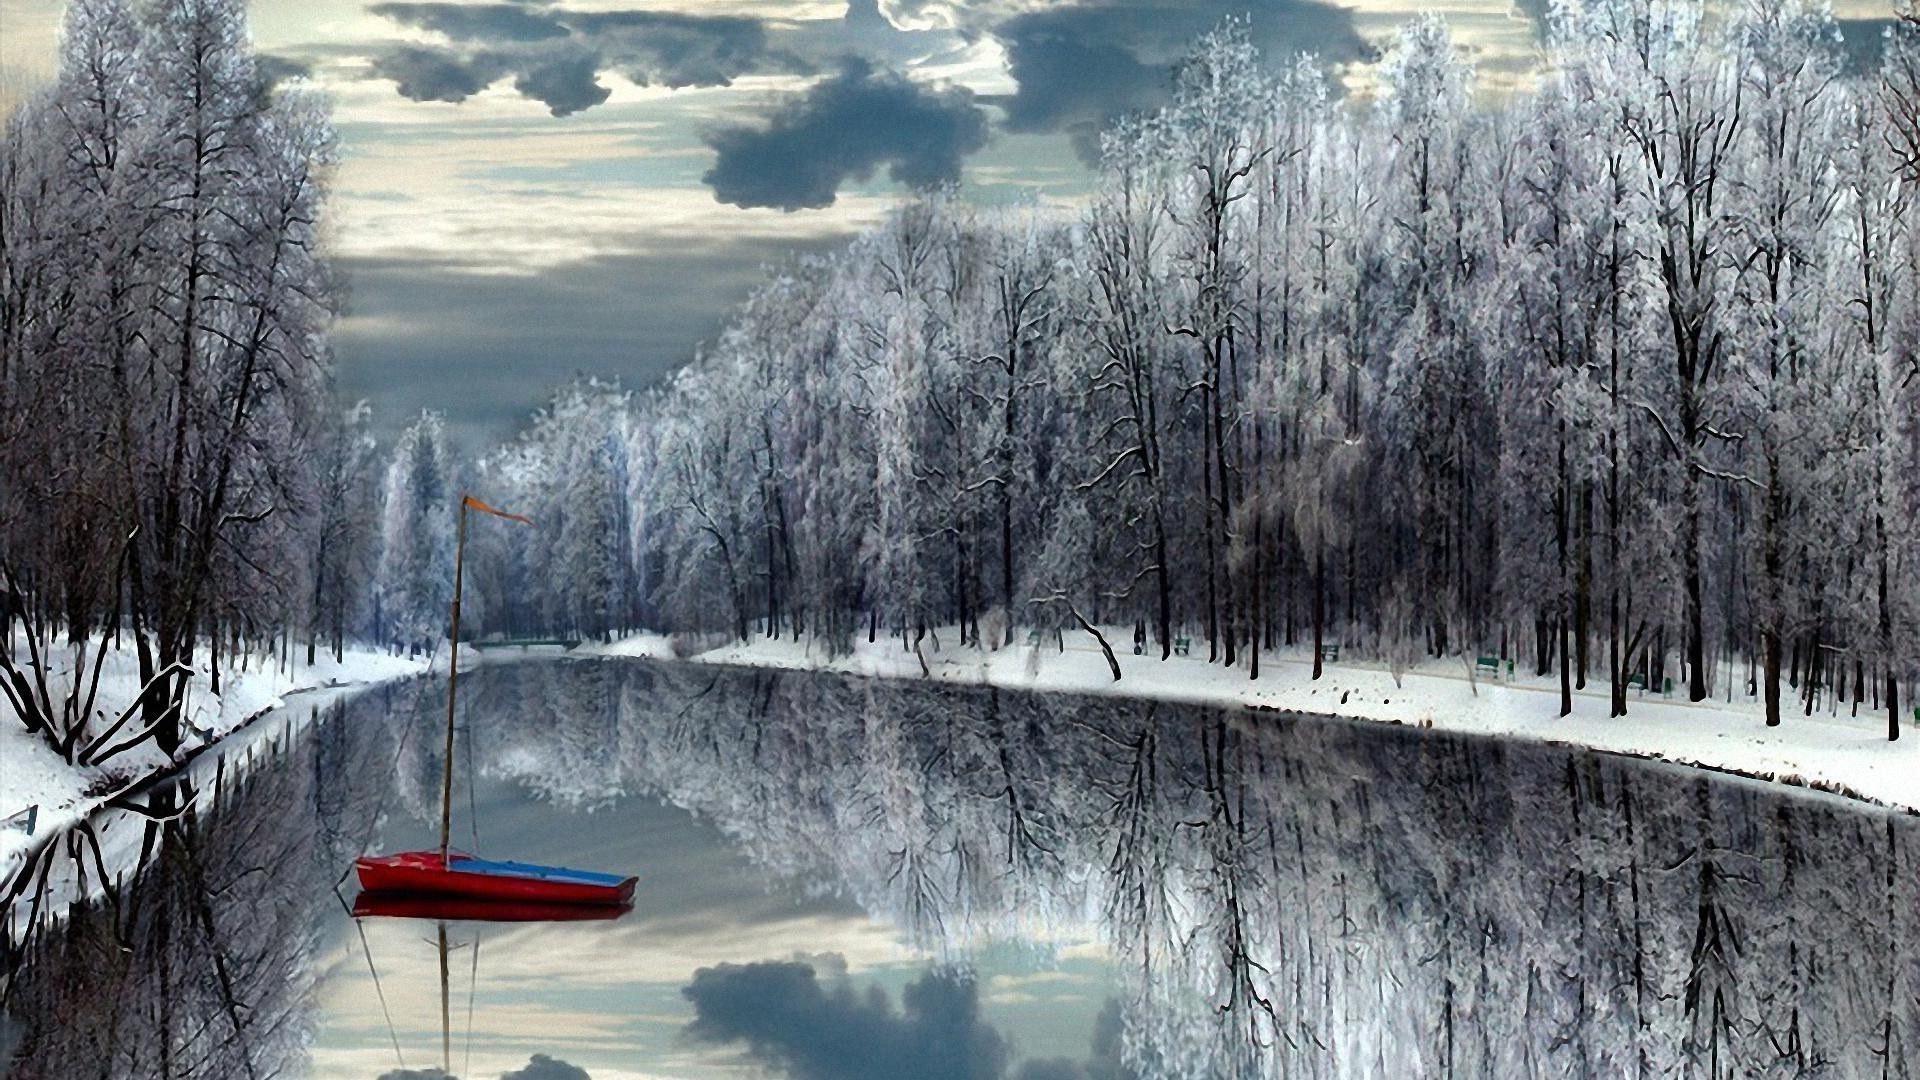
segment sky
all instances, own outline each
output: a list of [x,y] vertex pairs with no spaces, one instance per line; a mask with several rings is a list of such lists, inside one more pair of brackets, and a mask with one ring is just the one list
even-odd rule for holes
[[[1093,138],[1106,118],[1160,101],[1170,65],[1192,39],[1231,15],[1248,18],[1253,38],[1276,60],[1304,50],[1321,55],[1350,99],[1365,99],[1371,73],[1398,26],[1425,9],[1445,14],[1489,99],[1526,85],[1538,65],[1541,0],[805,0],[254,0],[251,17],[256,46],[276,71],[329,94],[342,147],[328,225],[333,261],[348,289],[334,338],[342,394],[372,401],[378,427],[389,435],[424,407],[440,410],[469,452],[511,435],[562,381],[585,374],[645,387],[691,359],[772,263],[838,248],[920,184],[952,182],[982,204],[1072,205],[1089,191]],[[0,110],[49,78],[55,62],[61,0],[0,0]],[[1886,0],[1835,0],[1836,13],[1870,36]]]

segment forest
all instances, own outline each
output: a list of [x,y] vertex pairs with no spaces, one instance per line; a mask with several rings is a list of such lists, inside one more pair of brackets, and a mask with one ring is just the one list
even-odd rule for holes
[[[321,99],[273,84],[251,50],[238,0],[77,0],[68,12],[60,78],[7,119],[0,172],[0,619],[34,654],[0,656],[9,701],[71,760],[97,759],[131,737],[175,740],[184,667],[252,649],[338,648],[353,639],[424,652],[445,638],[456,502],[465,489],[540,523],[474,530],[464,615],[477,634],[612,636],[640,628],[718,635],[807,635],[833,652],[888,634],[916,649],[941,627],[990,649],[1048,632],[1124,633],[1165,659],[1177,643],[1258,679],[1264,655],[1334,645],[1399,672],[1426,656],[1502,655],[1572,691],[1602,685],[1624,714],[1630,682],[1765,700],[1768,724],[1826,701],[1884,711],[1893,738],[1920,661],[1920,24],[1895,21],[1875,66],[1855,71],[1827,8],[1773,0],[1713,20],[1691,0],[1607,0],[1553,7],[1537,86],[1501,100],[1476,100],[1473,68],[1437,17],[1404,28],[1369,91],[1346,93],[1316,59],[1261,56],[1234,22],[1195,42],[1164,109],[1114,124],[1095,191],[1076,206],[981,207],[962,190],[923,191],[839,255],[789,260],[668,384],[634,391],[587,379],[560,388],[518,438],[472,458],[426,413],[389,446],[376,445],[369,408],[337,401],[326,332],[342,296],[319,239],[334,142]],[[128,639],[150,692],[103,734],[78,690],[48,689],[43,652],[65,642],[82,688],[88,651]]]
[[[1423,656],[1496,654],[1560,679],[1562,705],[1596,679],[1623,714],[1630,681],[1676,682],[1691,700],[1742,693],[1765,700],[1768,724],[1827,695],[1884,710],[1897,739],[1902,685],[1920,662],[1920,198],[1920,24],[1898,27],[1877,70],[1849,75],[1831,13],[1792,2],[1751,5],[1729,24],[1708,25],[1698,4],[1625,1],[1555,8],[1549,68],[1534,93],[1498,106],[1473,104],[1473,72],[1437,17],[1402,31],[1371,104],[1338,99],[1312,57],[1274,65],[1231,23],[1194,45],[1167,108],[1109,130],[1100,187],[1084,208],[983,209],[953,192],[927,192],[836,257],[796,261],[772,274],[715,343],[665,387],[634,394],[589,382],[564,388],[524,435],[478,463],[475,481],[550,525],[495,535],[483,561],[488,627],[611,633],[632,626],[814,637],[834,651],[889,633],[917,648],[932,627],[958,625],[963,642],[1000,648],[1038,629],[1126,627],[1161,657],[1191,634],[1213,660],[1259,677],[1263,652],[1333,642],[1401,669]],[[425,509],[445,506],[430,420],[390,467],[390,485],[421,482]]]

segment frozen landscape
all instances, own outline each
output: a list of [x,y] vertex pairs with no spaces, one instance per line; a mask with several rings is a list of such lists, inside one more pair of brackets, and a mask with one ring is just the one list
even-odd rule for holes
[[[1608,697],[1598,690],[1577,693],[1573,713],[1558,716],[1558,688],[1550,678],[1507,675],[1503,663],[1485,671],[1460,662],[1429,661],[1396,677],[1383,666],[1327,663],[1321,680],[1310,680],[1311,660],[1297,651],[1269,657],[1270,669],[1257,681],[1188,656],[1162,662],[1157,657],[1117,654],[1123,677],[1115,681],[1099,649],[1082,634],[1063,648],[1052,640],[989,651],[954,645],[960,634],[950,626],[933,635],[949,648],[924,650],[930,680],[1025,690],[1055,691],[1293,712],[1560,744],[1717,770],[1832,793],[1920,813],[1920,738],[1888,744],[1879,718],[1842,709],[1767,728],[1759,702],[1688,702],[1676,696],[1635,692],[1629,716],[1608,716]],[[852,654],[833,656],[816,644],[760,638],[685,655],[690,662],[835,672],[896,679],[922,678],[919,659],[896,640],[859,645]],[[582,646],[579,655],[668,659],[684,651],[663,635],[636,635],[607,644]]]
[[576,1080],[1251,1080],[1255,1077],[1899,1077],[1920,1064],[1920,7],[1912,0],[1573,0],[1424,12],[1402,0],[972,0],[477,2],[469,0],[0,0],[0,1011],[0,1066],[10,1076]]

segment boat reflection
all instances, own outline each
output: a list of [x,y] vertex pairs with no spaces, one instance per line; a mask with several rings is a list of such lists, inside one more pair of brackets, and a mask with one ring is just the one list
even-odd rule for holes
[[[354,919],[385,918],[432,922],[435,929],[434,941],[438,967],[441,1051],[440,1074],[453,1077],[452,1056],[453,1046],[451,952],[463,948],[470,949],[472,960],[468,975],[467,1044],[470,1053],[475,1019],[473,1000],[481,980],[480,955],[484,931],[475,926],[469,941],[453,941],[449,924],[536,923],[616,920],[627,913],[632,905],[592,905],[484,899],[444,895],[363,892],[355,898],[351,909]],[[364,930],[358,934],[368,968],[378,988],[381,974]],[[388,1013],[388,1032],[401,1073],[406,1074],[406,1063],[401,1051],[401,1038]],[[460,1071],[465,1074],[471,1066],[470,1055]],[[386,1006],[385,991],[379,991],[384,1013]]]
[[441,895],[376,892],[362,892],[353,900],[352,913],[355,918],[392,918],[455,922],[519,923],[534,922],[607,921],[618,919],[631,911],[631,904],[599,905],[482,899]]

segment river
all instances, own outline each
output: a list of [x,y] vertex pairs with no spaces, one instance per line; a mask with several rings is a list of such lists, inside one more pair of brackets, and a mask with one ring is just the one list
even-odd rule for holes
[[483,854],[638,874],[634,909],[615,921],[510,924],[351,917],[353,857],[435,843],[444,687],[431,679],[371,691],[257,742],[250,758],[200,766],[139,810],[106,811],[56,845],[34,931],[22,900],[11,914],[5,1037],[11,1077],[113,1077],[511,1077],[515,1080],[736,1077],[1111,1080],[1128,1077],[1908,1077],[1920,1075],[1920,818],[1824,795],[1580,750],[1273,713],[632,660],[488,663],[462,679],[454,842]]

